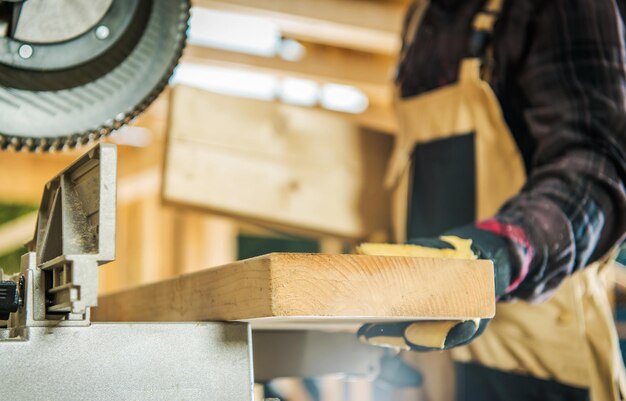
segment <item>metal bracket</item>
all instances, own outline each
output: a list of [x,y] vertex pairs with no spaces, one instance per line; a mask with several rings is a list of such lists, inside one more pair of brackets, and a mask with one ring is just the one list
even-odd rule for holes
[[21,337],[25,327],[90,325],[90,308],[97,305],[98,281],[98,266],[115,259],[116,186],[117,154],[116,145],[100,144],[93,148],[46,184],[42,198],[34,238],[28,245],[29,252],[22,257],[21,273],[11,279],[23,282],[22,294],[22,305],[17,313],[12,314],[7,325],[11,331],[10,338]]
[[251,331],[249,325],[241,323],[108,323],[90,324],[90,309],[97,304],[98,266],[115,258],[116,169],[116,146],[100,143],[45,185],[34,238],[28,245],[29,252],[22,257],[21,273],[9,279],[19,283],[22,303],[17,312],[11,313],[7,328],[0,328],[0,370],[3,376],[3,384],[0,388],[0,399],[41,400],[106,400],[113,399],[136,400],[206,399],[252,401]]

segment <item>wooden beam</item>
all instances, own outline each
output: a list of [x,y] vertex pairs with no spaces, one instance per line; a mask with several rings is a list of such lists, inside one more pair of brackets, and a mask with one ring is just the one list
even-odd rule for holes
[[490,318],[495,314],[493,267],[490,261],[447,259],[351,255],[287,254],[267,255],[197,272],[166,281],[100,297],[98,305],[91,313],[94,321],[176,321],[231,320],[252,322],[253,328],[281,329],[346,328],[368,322],[445,319]]
[[362,131],[356,124],[341,117],[316,110],[220,95],[179,85],[173,92],[170,134],[164,170],[163,197],[168,203],[201,209],[208,212],[287,229],[291,232],[312,235],[322,234],[349,239],[364,239],[374,232],[387,230],[389,224],[388,195],[383,186],[383,178],[392,142],[389,136]]
[[400,3],[360,0],[193,0],[192,5],[212,9],[250,14],[271,20],[278,26],[282,34],[286,37],[323,44],[389,55],[397,54],[400,47],[400,34],[406,6]]

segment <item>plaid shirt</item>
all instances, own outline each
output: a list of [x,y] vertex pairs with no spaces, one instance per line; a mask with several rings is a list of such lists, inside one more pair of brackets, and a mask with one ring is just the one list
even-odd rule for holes
[[[480,227],[508,237],[512,241],[511,255],[521,273],[512,297],[539,301],[555,289],[565,277],[606,255],[615,245],[623,241],[626,228],[626,78],[623,26],[615,0],[506,0],[502,14],[495,27],[493,43],[495,67],[491,84],[501,104],[505,118],[523,155],[529,179],[520,193],[506,204],[492,221],[480,223]],[[467,56],[472,19],[484,4],[484,0],[432,0],[397,76],[403,97],[413,96],[456,81],[460,59]]]

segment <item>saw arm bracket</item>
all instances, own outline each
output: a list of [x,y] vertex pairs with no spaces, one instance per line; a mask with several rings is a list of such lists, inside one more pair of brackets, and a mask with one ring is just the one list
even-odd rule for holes
[[20,337],[26,327],[90,325],[90,308],[97,305],[98,281],[98,266],[115,259],[116,176],[117,154],[115,145],[99,144],[51,180],[45,186],[39,211],[34,238],[28,245],[29,252],[22,257],[20,273],[10,279],[21,284],[21,307],[11,315],[7,325],[13,336]]

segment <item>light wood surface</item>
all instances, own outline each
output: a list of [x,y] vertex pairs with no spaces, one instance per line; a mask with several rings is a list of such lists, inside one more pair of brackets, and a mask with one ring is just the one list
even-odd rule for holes
[[271,21],[278,26],[283,36],[290,38],[335,46],[384,54],[396,54],[400,47],[400,33],[406,5],[396,2],[386,2],[366,0],[193,0],[192,5],[206,8],[255,15]]
[[363,239],[378,231],[386,231],[389,225],[388,195],[383,186],[383,178],[392,141],[390,136],[364,131],[346,119],[313,110],[215,94],[198,89],[180,86],[173,90],[171,123],[164,170],[163,200],[175,205],[192,207],[238,219],[266,224],[293,232],[311,235],[322,234],[349,239]]
[[167,321],[234,320],[251,322],[255,329],[309,329],[313,328],[334,329],[354,328],[363,322],[479,318],[493,317],[495,310],[493,271],[491,262],[444,259],[375,256],[275,253],[193,273],[169,280],[101,297],[97,308],[91,312],[94,321]]

